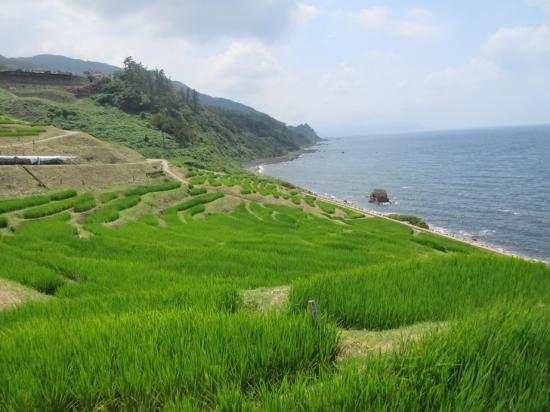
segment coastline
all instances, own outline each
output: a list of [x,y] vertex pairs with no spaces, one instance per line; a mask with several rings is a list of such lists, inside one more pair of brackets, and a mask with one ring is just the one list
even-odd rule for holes
[[265,158],[257,159],[242,165],[243,168],[247,169],[252,171],[261,173],[260,171],[263,165],[270,164],[282,163],[294,160],[298,158],[303,154],[316,152],[318,150],[314,148],[317,144],[302,148],[298,150],[290,152],[284,155]]
[[[372,217],[377,217],[404,225],[416,231],[428,233],[439,236],[481,249],[485,251],[503,256],[513,257],[550,264],[550,262],[511,252],[497,246],[487,244],[474,240],[461,237],[450,230],[443,228],[434,229],[431,225],[429,229],[420,228],[407,222],[395,220],[390,218],[385,214],[366,208],[355,205],[346,200],[340,199],[330,195],[322,195],[306,188],[300,187],[303,190],[316,196],[324,201],[356,211]],[[315,152],[317,149],[302,149],[283,156],[255,160],[243,166],[254,173],[267,176],[278,179],[278,178],[268,175],[263,172],[263,165],[287,162],[297,159],[301,154]],[[289,182],[298,187],[295,183]]]

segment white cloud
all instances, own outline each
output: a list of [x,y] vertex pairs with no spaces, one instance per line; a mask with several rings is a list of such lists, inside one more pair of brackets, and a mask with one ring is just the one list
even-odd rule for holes
[[545,23],[537,27],[527,27],[501,28],[492,35],[483,49],[487,56],[506,67],[516,69],[531,67],[536,68],[543,67],[547,69],[547,64],[550,64],[550,26]]
[[368,8],[365,8],[359,11],[358,16],[359,21],[365,28],[372,29],[383,29],[387,27],[390,21],[389,18],[389,13],[387,9],[382,7],[372,7]]
[[234,41],[222,54],[205,59],[201,65],[205,68],[198,76],[198,82],[204,85],[206,89],[215,89],[233,96],[244,96],[258,93],[266,81],[272,81],[284,72],[276,57],[263,45],[257,41]]
[[299,23],[306,23],[319,15],[320,11],[316,6],[310,4],[304,3],[297,3],[293,12],[293,20]]
[[429,11],[417,8],[409,10],[407,19],[402,19],[392,18],[388,9],[381,7],[368,7],[360,10],[357,14],[357,18],[361,25],[368,29],[381,31],[403,37],[419,39],[425,39],[433,37],[439,33],[439,27],[432,22],[432,15]]
[[320,80],[320,85],[323,90],[333,94],[347,94],[355,88],[356,80],[356,70],[352,67],[345,63],[340,63],[336,69],[323,74]]

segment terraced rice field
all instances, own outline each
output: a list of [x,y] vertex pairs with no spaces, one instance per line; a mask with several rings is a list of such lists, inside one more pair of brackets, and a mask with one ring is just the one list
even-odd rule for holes
[[[98,193],[68,193],[0,202],[0,217],[8,222],[0,231],[0,277],[52,296],[48,299],[29,301],[0,313],[0,410],[427,410],[548,410],[550,406],[550,270],[547,265],[489,254],[471,246],[415,231],[397,222],[337,212],[303,191],[278,181],[248,175],[223,175],[194,169],[186,174],[193,187],[173,182]],[[308,311],[308,300],[318,303],[318,322],[313,322]]]

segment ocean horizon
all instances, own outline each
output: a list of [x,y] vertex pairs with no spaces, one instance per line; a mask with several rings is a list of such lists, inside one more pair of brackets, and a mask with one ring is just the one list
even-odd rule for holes
[[[532,259],[550,261],[550,125],[450,130],[327,138],[293,160],[262,164],[260,168],[262,173],[291,182],[319,194],[349,201],[359,207],[383,214],[395,213],[416,215],[424,219],[436,231]],[[368,203],[368,195],[376,188],[386,189],[392,203],[379,205]]]

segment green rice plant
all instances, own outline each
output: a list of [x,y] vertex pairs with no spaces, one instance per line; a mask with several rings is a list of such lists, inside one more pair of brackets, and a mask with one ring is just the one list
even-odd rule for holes
[[16,128],[18,129],[10,130],[6,130],[0,129],[0,137],[20,137],[33,136],[37,136],[42,133],[46,133],[46,129],[40,128]]
[[445,238],[428,233],[419,233],[411,239],[414,242],[426,246],[445,253],[449,252],[464,253],[469,253],[477,249],[470,245],[451,239]]
[[85,221],[87,225],[106,223],[112,222],[118,219],[120,216],[119,212],[126,209],[136,206],[140,201],[141,199],[139,195],[129,195],[131,196],[126,196],[114,201],[110,204],[101,208],[97,209],[94,213],[87,216]]
[[63,191],[65,192],[60,192],[49,195],[37,195],[24,198],[0,201],[0,214],[24,209],[29,207],[38,206],[48,203],[53,200],[59,200],[64,199],[66,195],[70,192],[72,195],[72,191]]
[[184,215],[184,218],[187,223],[189,223],[193,220],[193,216],[198,215],[196,214],[202,213],[206,211],[206,207],[204,205],[200,204],[187,209]]
[[324,212],[328,214],[334,214],[336,209],[336,206],[333,204],[322,201],[318,201],[318,203],[317,203],[320,209]]
[[306,203],[308,205],[313,208],[317,205],[315,205],[316,197],[310,195],[306,195],[304,198],[304,200]]
[[390,214],[386,216],[388,217],[395,220],[407,222],[415,226],[426,229],[429,229],[429,225],[422,219],[418,217],[413,215],[394,214]]
[[87,199],[89,200],[84,200],[80,202],[75,204],[73,209],[75,213],[80,213],[88,211],[96,207],[96,203],[95,199]]
[[86,217],[85,221],[86,225],[91,225],[95,224],[108,223],[115,221],[119,219],[120,215],[119,211],[112,207],[108,206],[104,207],[98,209],[92,214]]
[[55,201],[63,200],[77,196],[77,191],[73,189],[72,189],[64,191],[55,193],[50,196],[50,200]]
[[8,219],[4,216],[0,216],[0,228],[4,228],[8,227]]
[[23,213],[23,219],[33,219],[40,218],[64,211],[72,208],[77,204],[91,201],[94,199],[94,195],[91,193],[86,193],[86,194],[56,202],[26,210]]
[[318,374],[329,369],[337,353],[337,329],[323,322],[316,328],[308,316],[287,316],[274,313],[266,314],[239,313],[233,314],[183,309],[129,314],[122,316],[78,317],[73,320],[65,316],[47,323],[32,323],[3,334],[0,344],[0,405],[2,409],[41,410],[69,410],[77,404],[81,410],[92,410],[100,408],[138,410],[158,410],[184,399],[196,409],[215,409],[230,392],[243,397],[262,388],[277,387],[284,377],[299,373]]
[[149,214],[142,216],[139,221],[146,224],[150,226],[158,227],[159,225],[159,221],[157,216],[153,214]]
[[188,193],[192,196],[194,196],[202,194],[207,193],[207,189],[206,188],[198,187],[193,187],[188,190]]
[[255,399],[241,401],[240,407],[244,410],[260,405],[263,410],[341,411],[400,410],[407,411],[430,410],[484,410],[542,411],[550,409],[549,372],[548,359],[550,355],[550,316],[547,308],[529,308],[518,303],[507,307],[497,306],[428,336],[417,342],[410,342],[398,348],[388,356],[369,355],[366,365],[345,364],[339,373],[313,384],[308,377],[298,376],[294,384],[285,386],[276,391],[266,390]]
[[141,199],[139,195],[129,195],[117,200],[110,205],[112,207],[119,211],[121,211],[135,206],[139,203]]
[[117,191],[111,191],[113,192],[108,192],[102,193],[99,197],[100,202],[103,203],[107,203],[116,198],[119,196],[119,192]]
[[196,176],[198,177],[191,178],[189,181],[191,184],[196,185],[201,185],[205,183],[206,181],[207,176]]
[[338,207],[338,209],[339,209],[345,213],[347,218],[350,219],[357,219],[362,218],[365,216],[364,214],[348,208],[342,207]]
[[0,266],[0,278],[9,279],[33,288],[45,294],[54,294],[58,288],[65,283],[63,277],[44,265],[38,264],[30,259],[18,256],[15,252],[18,251],[0,242],[0,254],[2,257],[2,263]]
[[191,169],[187,171],[185,175],[186,178],[191,178],[197,176],[197,172],[194,170]]
[[215,178],[209,178],[208,183],[213,187],[218,187],[222,186],[222,182],[219,180]]
[[0,125],[4,125],[6,124],[11,125],[9,124],[18,125],[23,125],[28,126],[31,124],[30,123],[23,121],[13,119],[9,117],[2,116],[1,118],[0,116]]
[[390,265],[374,266],[370,268],[336,274],[322,275],[298,282],[293,287],[289,300],[295,308],[306,308],[308,299],[314,299],[318,302],[319,308],[343,326],[374,329],[388,329],[425,321],[443,321],[485,306],[514,299],[518,295],[533,303],[543,303],[550,287],[550,268],[543,264],[533,263],[514,258],[505,258],[486,255],[471,255],[466,258],[461,256],[432,258],[425,261],[414,261]]
[[125,196],[142,195],[153,192],[157,192],[164,191],[173,190],[181,187],[181,183],[176,181],[169,181],[154,185],[144,186],[140,186],[133,188],[129,190],[124,193]]
[[292,202],[297,205],[300,205],[301,204],[301,200],[299,196],[297,195],[292,195],[291,198]]
[[171,209],[178,211],[183,211],[191,208],[198,205],[209,203],[225,196],[222,192],[214,192],[203,196],[197,197],[192,198],[183,202]]

